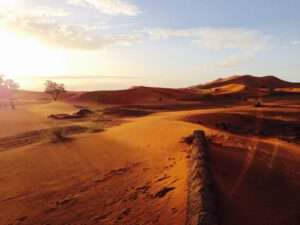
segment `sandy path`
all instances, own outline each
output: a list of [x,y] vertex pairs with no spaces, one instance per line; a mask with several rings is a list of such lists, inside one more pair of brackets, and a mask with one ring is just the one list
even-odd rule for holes
[[0,153],[0,224],[26,224],[30,225],[41,224],[57,225],[70,224],[75,225],[104,224],[108,225],[113,224],[153,224],[172,225],[185,223],[187,190],[186,181],[186,155],[184,151],[186,146],[180,143],[182,137],[191,134],[197,126],[167,118],[165,114],[136,119],[129,123],[108,130],[102,133],[79,137],[71,142],[55,144],[42,144],[29,146],[6,152]]

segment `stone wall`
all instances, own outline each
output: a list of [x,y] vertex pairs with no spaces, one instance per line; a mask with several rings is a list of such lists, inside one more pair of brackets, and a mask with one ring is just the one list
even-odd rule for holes
[[218,225],[217,214],[217,209],[214,196],[213,189],[213,184],[210,173],[208,167],[209,160],[208,153],[209,146],[204,131],[198,130],[193,133],[192,139],[192,145],[189,160],[189,174],[188,185],[189,189],[188,194],[188,199],[187,220],[186,225]]

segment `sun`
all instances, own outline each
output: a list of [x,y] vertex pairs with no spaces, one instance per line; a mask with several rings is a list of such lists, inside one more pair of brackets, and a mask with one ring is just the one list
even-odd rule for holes
[[6,30],[0,29],[0,50],[1,48],[0,57],[0,74],[7,74],[7,75],[15,78],[19,77],[23,77],[29,75],[31,76],[45,74],[45,75],[60,74],[65,72],[66,63],[65,57],[59,51],[51,49],[46,46],[42,44],[36,39],[20,35],[10,32]]

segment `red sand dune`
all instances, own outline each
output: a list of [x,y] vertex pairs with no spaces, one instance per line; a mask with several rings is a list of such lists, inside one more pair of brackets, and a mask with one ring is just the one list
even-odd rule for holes
[[230,95],[243,96],[262,94],[264,95],[268,93],[267,89],[281,90],[284,88],[295,88],[300,87],[299,83],[293,83],[281,80],[273,76],[257,77],[250,75],[246,75],[242,76],[235,76],[229,79],[220,79],[204,85],[200,85],[189,88],[181,89],[162,88],[154,87],[136,87],[124,90],[108,91],[98,91],[70,93],[64,97],[69,101],[76,102],[93,102],[105,104],[146,104],[153,103],[158,104],[165,103],[178,102],[199,101],[205,92],[203,93],[200,91],[210,90],[213,95],[222,96]]
[[251,75],[243,75],[241,76],[234,76],[230,78],[226,79],[219,79],[210,83],[203,85],[196,86],[196,87],[201,88],[212,88],[216,87],[230,84],[234,83],[238,84],[242,84],[248,87],[249,88],[274,88],[295,87],[300,87],[300,83],[294,83],[285,81],[278,78],[274,76],[268,76],[258,77]]
[[[261,94],[263,95],[268,94],[268,89],[272,89],[276,92],[286,92],[288,94],[295,93],[290,90],[298,90],[300,87],[300,83],[293,83],[282,80],[273,76],[258,77],[250,75],[245,75],[241,76],[234,76],[230,78],[217,80],[203,85],[199,85],[188,88],[179,89],[152,87],[147,87],[141,86],[123,90],[107,91],[74,92],[72,91],[63,94],[61,98],[66,101],[78,103],[82,102],[106,104],[157,104],[185,102],[192,102],[199,101],[205,92],[206,91],[220,97],[228,95],[233,96],[245,96]],[[25,91],[21,90],[17,92],[16,97],[29,100],[32,99],[39,99],[41,100],[50,99],[49,95],[39,92]]]
[[199,96],[187,90],[173,89],[167,88],[145,87],[136,87],[129,89],[125,90],[109,91],[99,91],[87,92],[68,98],[73,101],[94,102],[102,103],[107,104],[127,104],[148,103],[158,103],[162,102],[183,101],[192,101],[197,99]]
[[220,89],[222,92],[222,89],[231,85],[235,85],[233,87],[240,86],[238,85],[242,85],[246,88],[242,89],[242,88],[237,91],[233,88],[232,92],[231,92],[225,88],[226,90],[225,94],[233,94],[238,92],[240,94],[255,95],[260,94],[258,95],[263,95],[268,94],[268,89],[272,89],[275,91],[279,90],[283,90],[287,88],[300,88],[300,83],[294,83],[285,81],[278,78],[274,76],[270,76],[258,77],[251,75],[243,75],[241,76],[233,76],[229,78],[225,79],[219,79],[209,83],[202,85],[194,86],[190,88],[193,90],[211,90],[213,94],[215,93],[217,94],[216,90]]

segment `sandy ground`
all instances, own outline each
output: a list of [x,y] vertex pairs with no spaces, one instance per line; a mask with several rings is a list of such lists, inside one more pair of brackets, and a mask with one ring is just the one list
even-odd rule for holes
[[0,129],[0,137],[5,137],[14,135],[30,131],[35,130],[52,127],[58,124],[56,121],[51,121],[47,119],[48,115],[58,113],[64,112],[68,113],[76,110],[76,108],[72,105],[60,102],[55,102],[51,103],[46,103],[19,105],[17,106],[17,110],[12,110],[6,107],[4,108],[0,108],[0,120],[1,124]]
[[[232,126],[237,125],[234,135],[229,128],[229,133],[223,130],[200,126],[210,137],[212,143],[209,150],[210,160],[210,167],[215,184],[215,191],[219,213],[220,224],[229,225],[236,225],[240,224],[251,225],[261,224],[268,225],[281,225],[283,224],[292,225],[300,223],[300,199],[299,195],[300,191],[300,152],[299,141],[293,142],[286,142],[275,136],[265,137],[253,136],[252,132],[245,134],[241,125],[241,119],[232,120],[224,120]],[[294,108],[268,108],[260,109],[259,115],[261,119],[264,115],[268,118],[276,118],[275,122],[280,118],[284,121],[289,117],[289,121],[298,121]],[[209,121],[212,125],[221,118],[217,115],[225,115],[217,111],[213,112],[211,111],[203,112],[204,111],[187,115],[193,120],[209,125],[206,115],[216,115]],[[273,126],[263,127],[262,124],[252,123],[247,123],[248,131],[251,131],[252,125],[258,129],[266,129],[270,132],[277,127],[273,121]],[[250,107],[243,107],[230,110],[235,113],[235,117],[239,118],[239,112],[247,112],[247,114],[256,115]]]
[[299,166],[300,160],[299,153],[294,155],[286,154],[283,149],[276,147],[272,149],[262,145],[250,152],[236,148],[225,148],[221,146],[212,146],[210,150],[212,174],[215,180],[217,203],[219,207],[219,217],[222,225],[236,225],[240,224],[251,225],[255,224],[274,225],[280,225],[285,224],[290,225],[299,224],[300,220],[300,208],[299,204],[300,200],[299,192],[300,184],[299,180],[300,174]]
[[[97,224],[114,225],[146,225],[150,224],[167,225],[184,225],[186,219],[188,146],[181,142],[182,138],[191,134],[195,129],[203,129],[214,143],[210,148],[211,166],[219,208],[220,224],[273,225],[281,224],[290,225],[300,224],[300,201],[299,197],[300,160],[299,145],[271,137],[265,138],[224,131],[211,126],[186,121],[187,117],[231,111],[251,111],[253,106],[207,109],[152,114],[145,117],[127,119],[127,123],[112,127],[103,132],[80,134],[67,141],[55,143],[47,141],[0,152],[0,224],[49,225],[92,225]],[[5,121],[11,129],[0,128],[0,136],[14,135],[25,130],[32,129],[32,126],[55,126],[61,122],[49,123],[46,115],[50,113],[73,112],[74,107],[63,103],[56,105],[47,105],[21,108],[12,113],[8,110],[0,113],[12,118]],[[279,110],[274,107],[267,110]]]
[[196,125],[168,119],[164,116],[154,115],[145,118],[135,119],[128,123],[109,129],[103,133],[82,135],[69,142],[36,144],[0,153],[0,186],[0,212],[0,224],[49,224],[53,225],[72,224],[161,224],[184,224],[186,215],[187,175],[185,145],[180,142],[182,137],[191,133],[195,129]]

